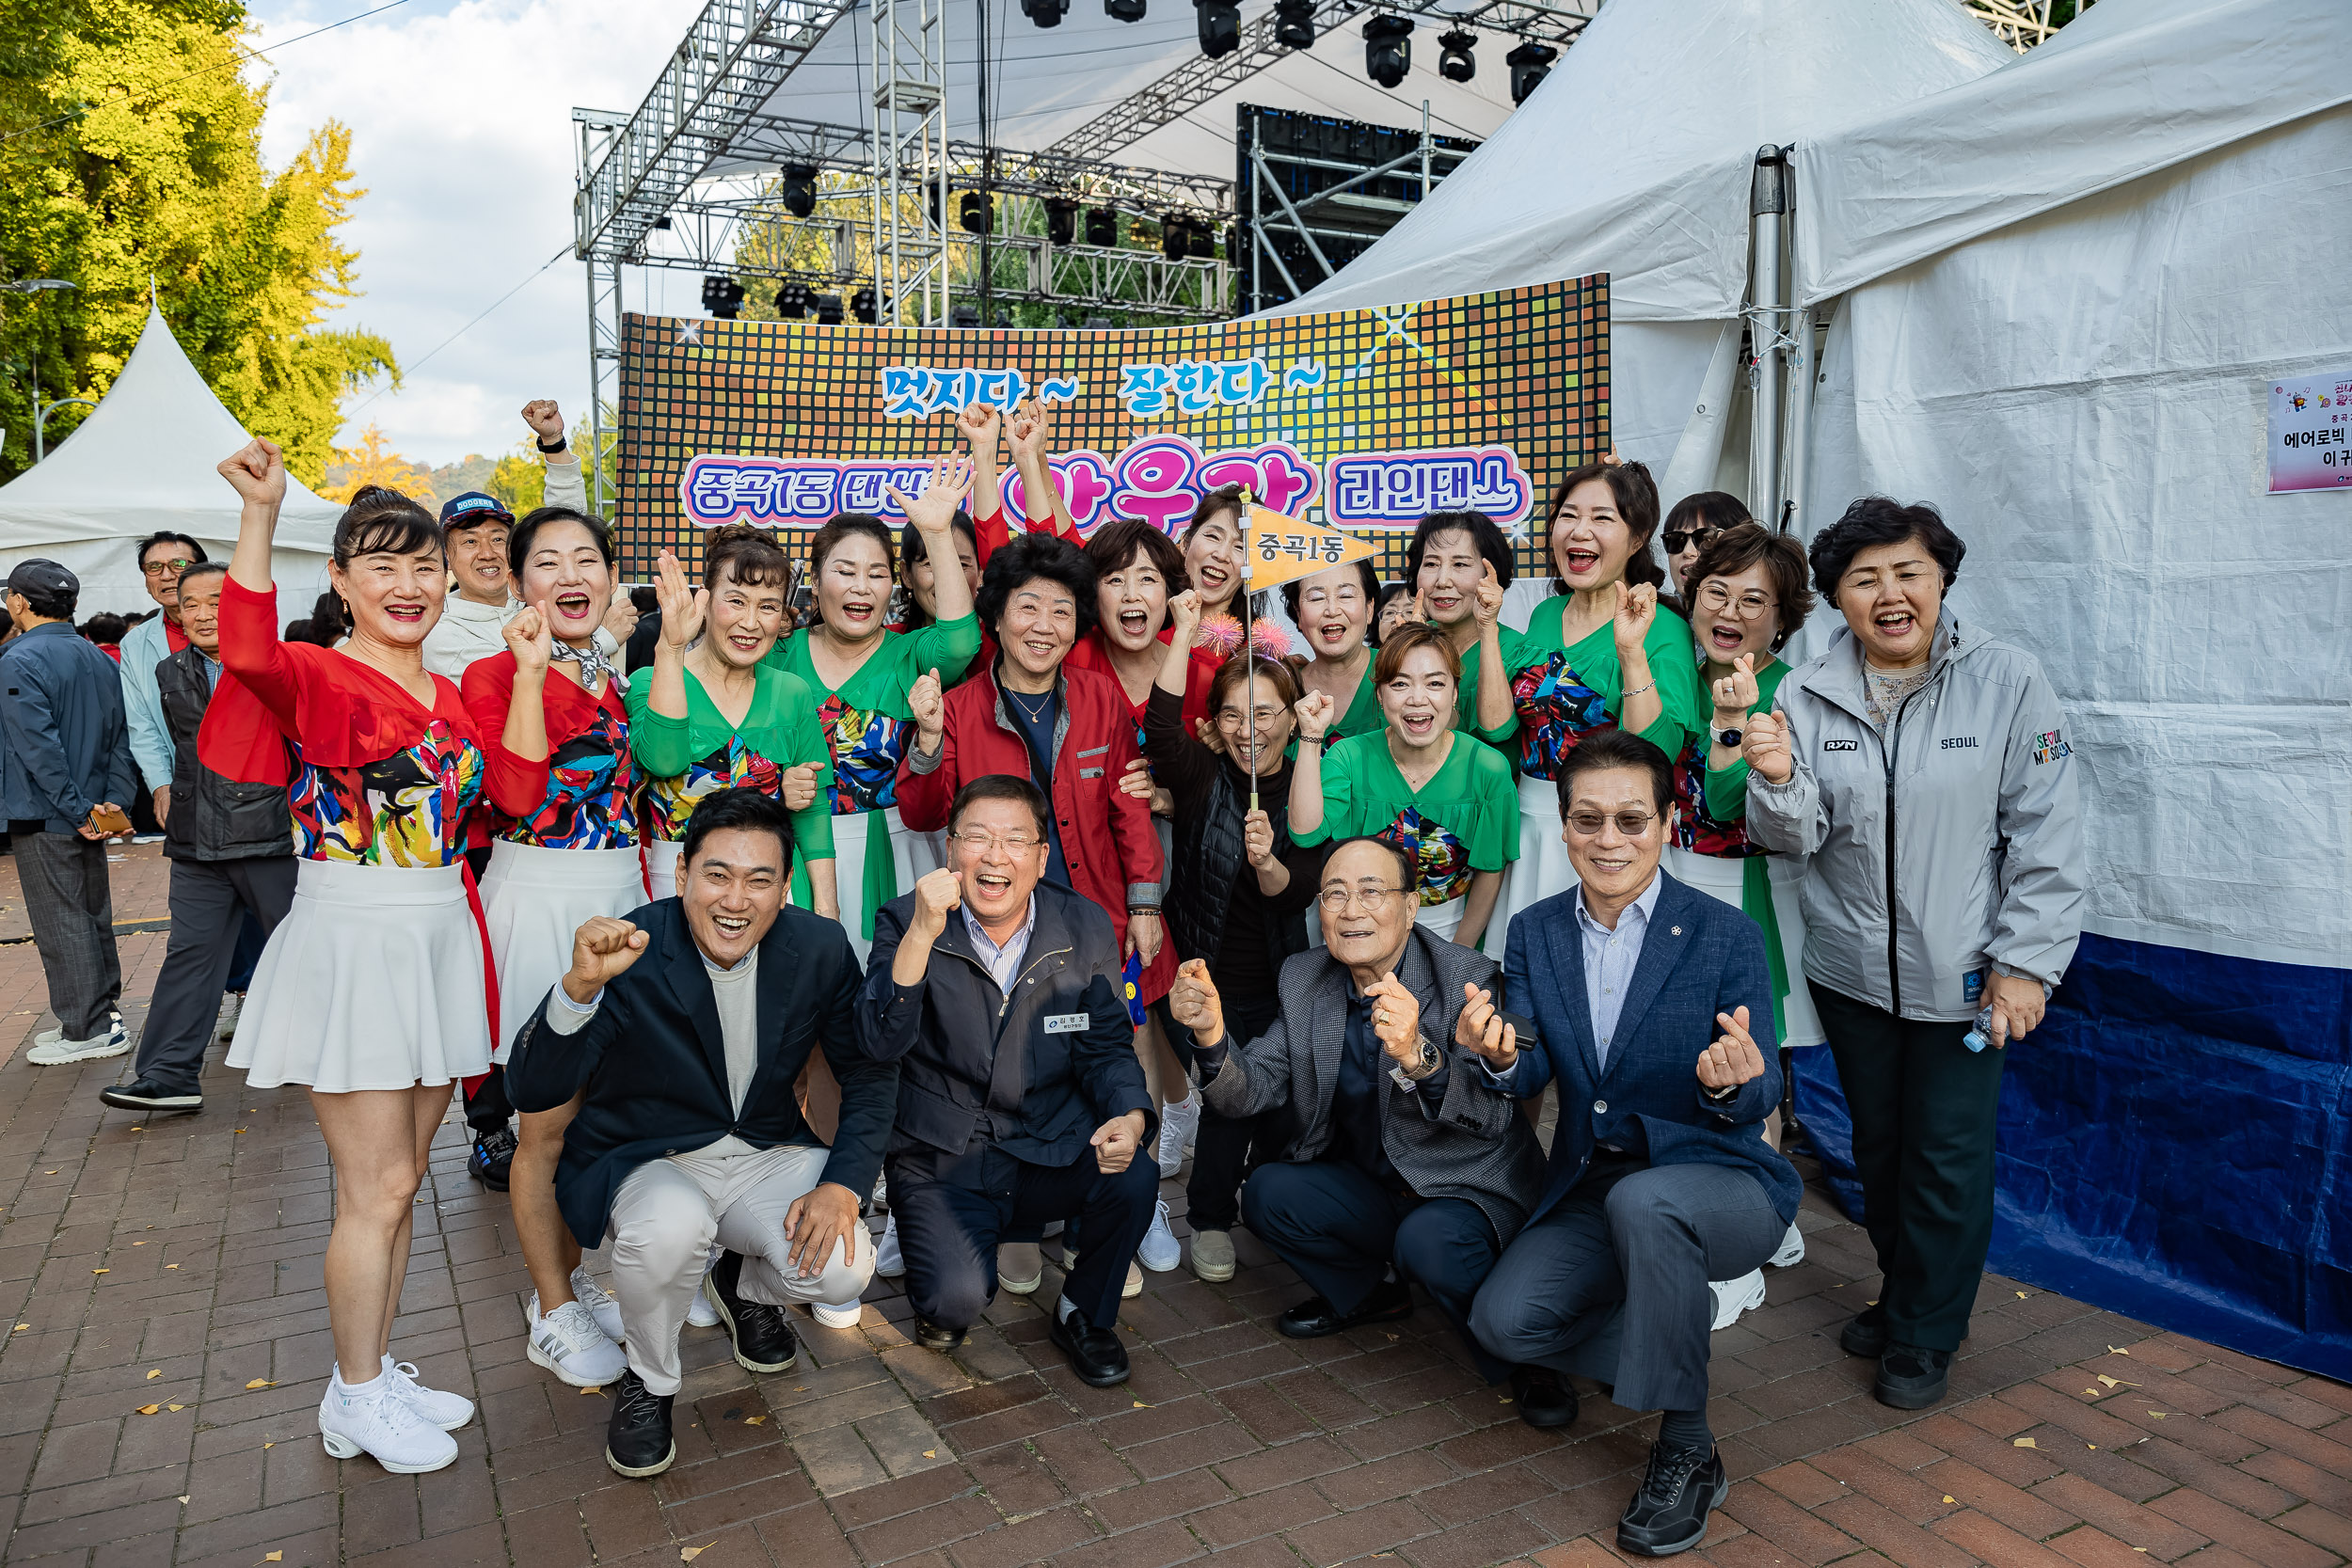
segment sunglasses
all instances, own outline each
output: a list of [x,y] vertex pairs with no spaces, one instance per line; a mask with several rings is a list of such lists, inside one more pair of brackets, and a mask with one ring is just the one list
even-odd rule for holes
[[1715,537],[1717,531],[1709,529],[1679,531],[1666,531],[1661,535],[1668,555],[1679,554],[1693,542],[1702,547]]

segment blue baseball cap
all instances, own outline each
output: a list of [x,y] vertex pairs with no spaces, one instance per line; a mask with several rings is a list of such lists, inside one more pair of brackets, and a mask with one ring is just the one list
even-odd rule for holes
[[439,515],[439,523],[445,532],[480,527],[494,523],[511,526],[515,520],[511,512],[492,495],[479,491],[468,491],[455,496],[442,505]]

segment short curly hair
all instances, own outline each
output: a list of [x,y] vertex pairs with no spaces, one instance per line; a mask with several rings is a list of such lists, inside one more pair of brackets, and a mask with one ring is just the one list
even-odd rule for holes
[[1077,611],[1077,634],[1081,637],[1093,628],[1097,618],[1096,574],[1093,564],[1077,546],[1053,534],[1029,533],[1017,536],[990,556],[974,609],[983,628],[996,632],[1010,598],[1023,586],[1041,579],[1061,586],[1073,594]]
[[1809,554],[1815,589],[1832,605],[1837,604],[1837,586],[1861,550],[1916,539],[1940,567],[1945,590],[1953,586],[1967,547],[1930,503],[1902,504],[1883,496],[1867,496],[1852,501],[1838,519],[1814,539]]
[[1772,645],[1775,651],[1782,647],[1804,623],[1815,605],[1815,594],[1806,583],[1807,563],[1804,548],[1790,536],[1772,532],[1755,521],[1736,523],[1716,533],[1696,556],[1689,575],[1689,609],[1695,619],[1698,590],[1708,578],[1733,576],[1762,563],[1777,602],[1775,634]]

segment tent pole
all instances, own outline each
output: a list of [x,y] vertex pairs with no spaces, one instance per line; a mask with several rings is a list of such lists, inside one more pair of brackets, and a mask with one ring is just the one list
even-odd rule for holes
[[1751,195],[1752,270],[1748,314],[1751,343],[1752,415],[1749,485],[1751,514],[1771,528],[1781,522],[1782,347],[1786,280],[1783,225],[1788,203],[1785,150],[1768,143],[1756,154]]
[[1795,311],[1792,347],[1788,351],[1788,393],[1783,463],[1786,479],[1784,515],[1777,525],[1779,531],[1791,533],[1802,542],[1809,542],[1810,527],[1806,516],[1813,403],[1819,370],[1815,341],[1815,309],[1807,306]]

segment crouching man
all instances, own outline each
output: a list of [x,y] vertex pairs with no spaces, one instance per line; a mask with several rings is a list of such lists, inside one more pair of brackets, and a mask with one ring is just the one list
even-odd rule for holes
[[1061,1220],[1082,1233],[1051,1318],[1050,1336],[1085,1383],[1106,1387],[1128,1378],[1129,1359],[1114,1327],[1129,1262],[1155,1216],[1158,1164],[1135,1157],[1155,1127],[1121,985],[1122,958],[1110,916],[1089,900],[1042,879],[1049,857],[1048,802],[1029,780],[1003,773],[972,779],[954,797],[947,832],[947,864],[879,911],[861,1014],[866,1055],[901,1064],[896,1128],[888,1150],[888,1188],[921,1345],[951,1352],[995,1295],[997,1243],[1007,1230]]
[[[752,788],[713,794],[699,806],[681,848],[677,896],[579,928],[570,967],[518,1037],[506,1069],[512,1099],[525,1113],[554,1108],[586,1090],[556,1170],[557,1200],[582,1247],[612,1239],[611,1268],[624,1323],[628,1369],[615,1387],[605,1458],[624,1477],[652,1477],[674,1462],[671,1407],[681,1382],[678,1334],[699,1289],[731,1337],[737,1362],[750,1371],[785,1371],[798,1356],[785,1305],[856,1300],[871,1278],[875,1254],[859,1218],[860,1195],[871,1191],[893,1115],[898,1072],[856,1052],[854,1009],[862,974],[839,924],[783,904],[791,871],[792,822],[782,804]],[[821,1050],[842,1089],[838,1131],[829,1149],[805,1124],[793,1087],[811,1053]],[[724,1251],[706,1281],[707,1254],[714,1240]]]

